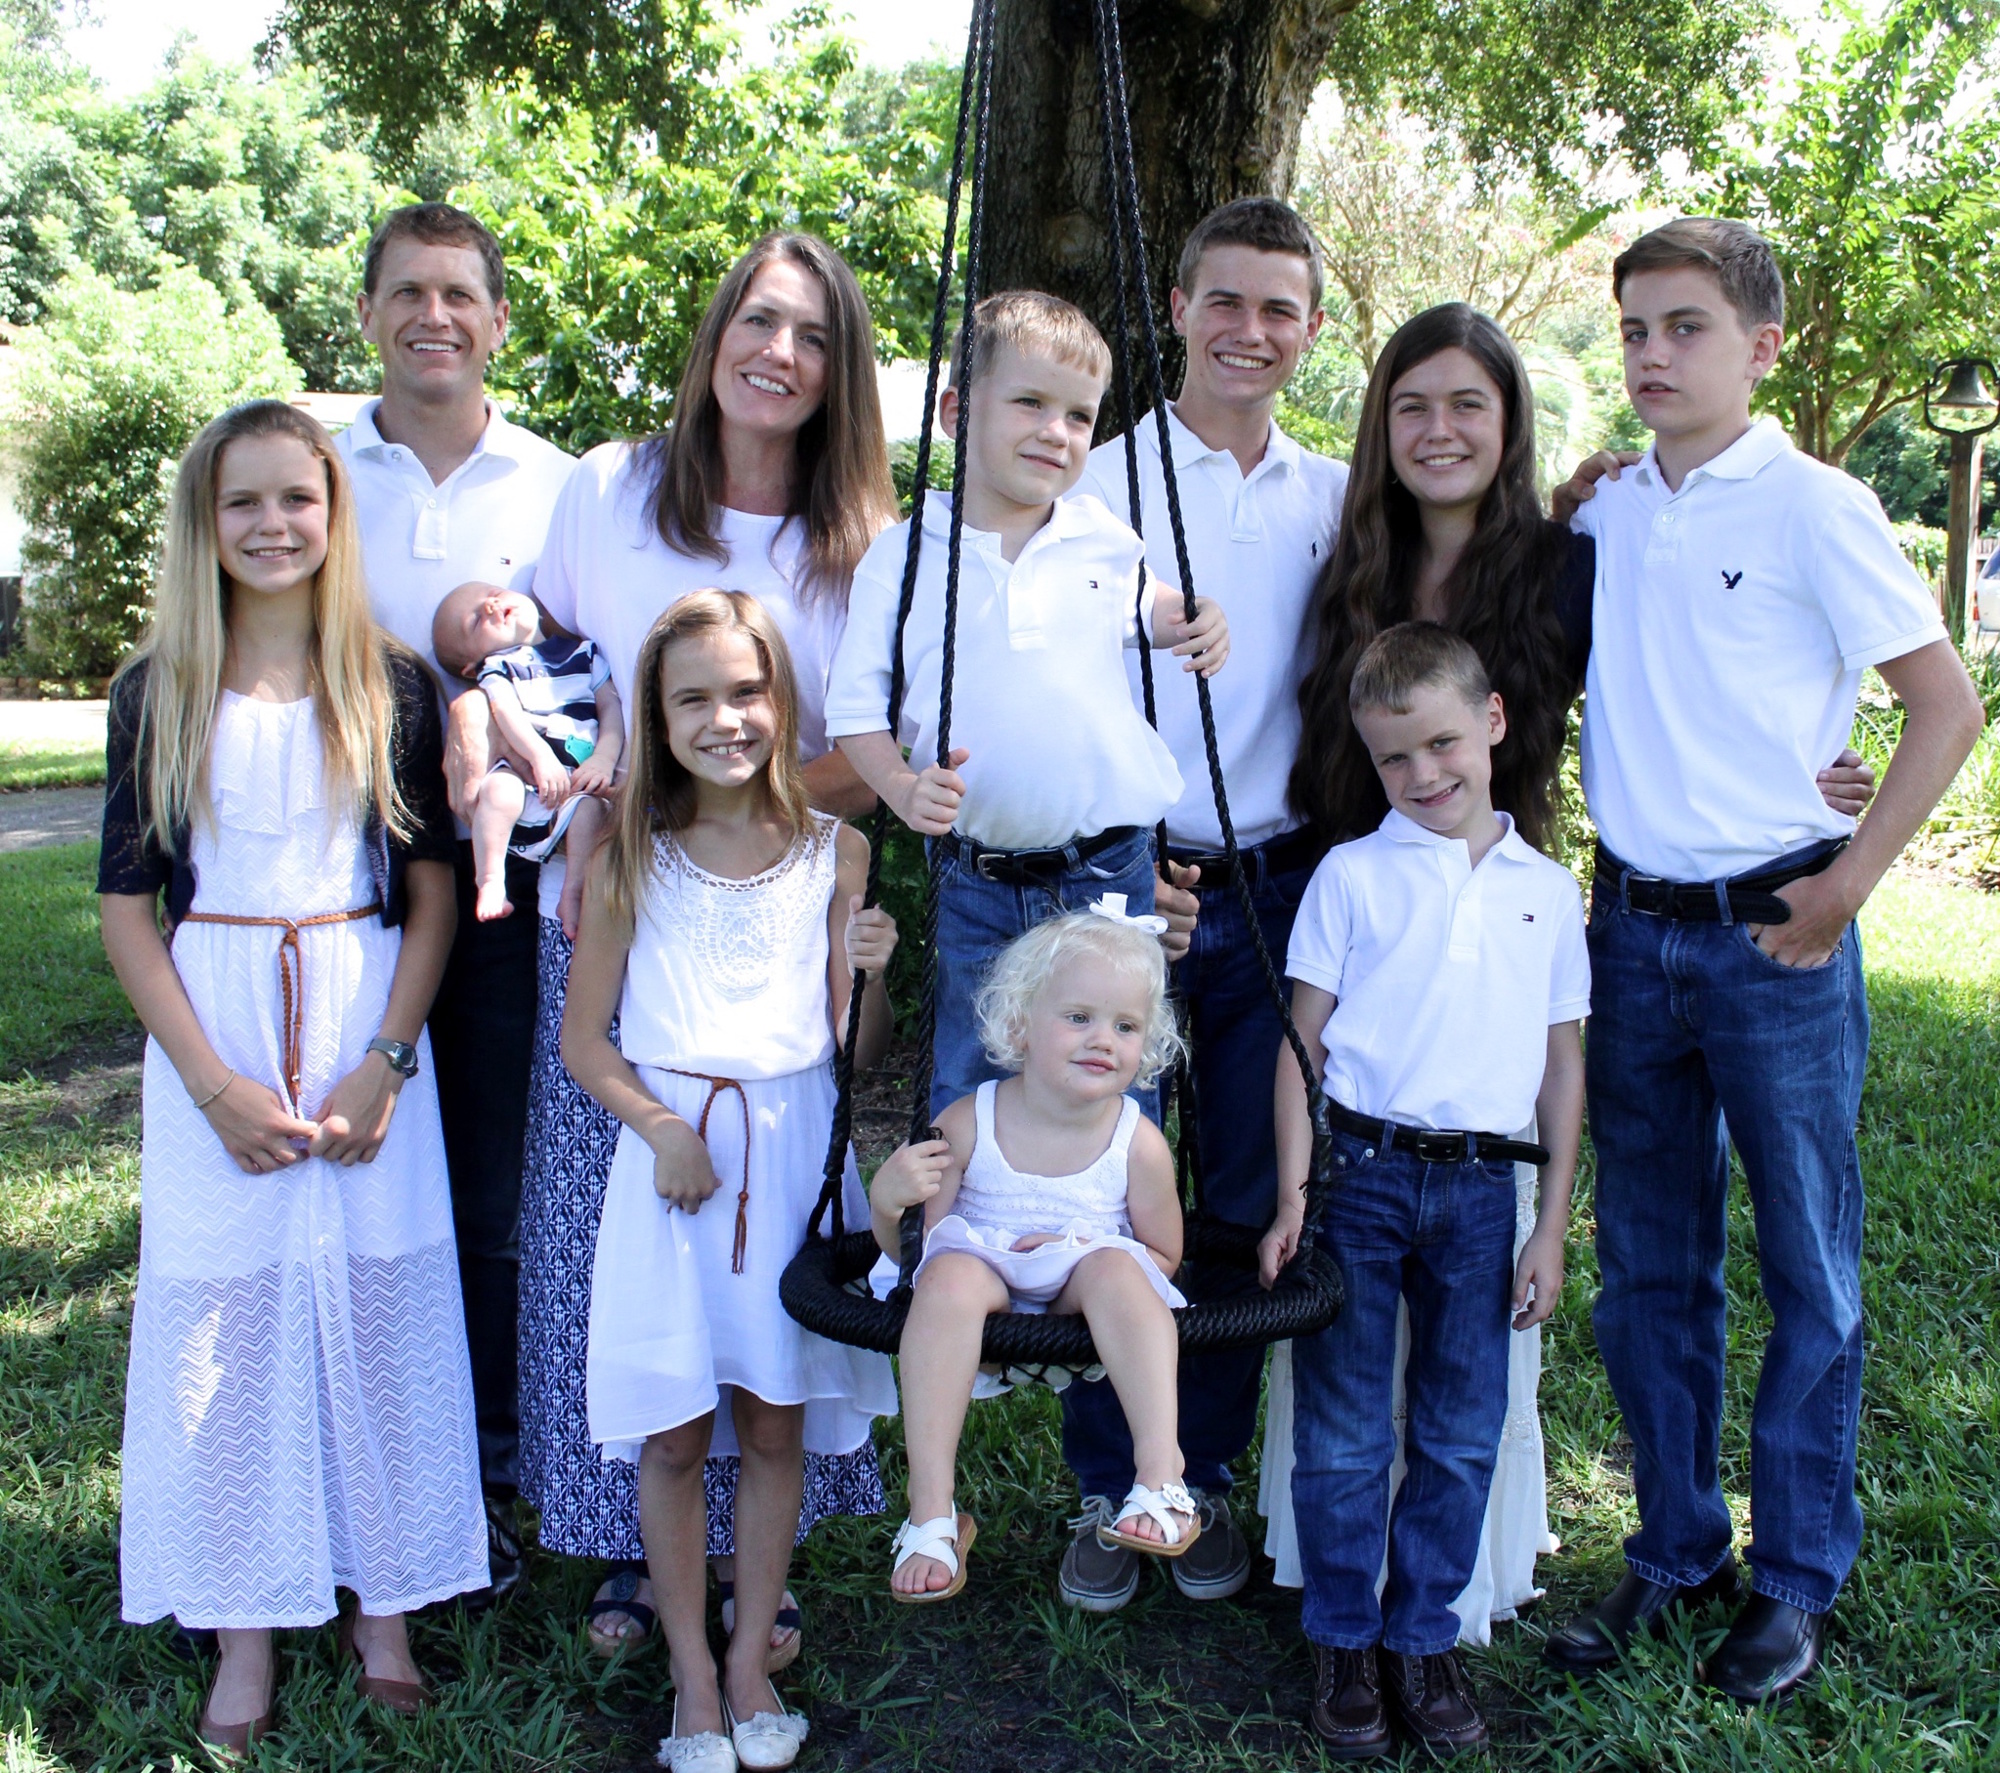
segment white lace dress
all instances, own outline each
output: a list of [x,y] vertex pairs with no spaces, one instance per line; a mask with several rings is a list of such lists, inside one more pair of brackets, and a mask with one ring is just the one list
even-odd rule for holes
[[[1559,1549],[1548,1523],[1544,1450],[1537,1400],[1541,1362],[1541,1326],[1535,1326],[1510,1337],[1508,1405],[1475,1567],[1465,1588],[1453,1603],[1463,1644],[1486,1645],[1494,1622],[1514,1619],[1519,1608],[1545,1592],[1535,1582],[1535,1560]],[[1290,1344],[1277,1346],[1271,1362],[1258,1508],[1268,1520],[1264,1550],[1275,1561],[1274,1584],[1289,1587],[1303,1586],[1292,1497],[1294,1415]],[[1409,1347],[1407,1307],[1399,1308],[1393,1405],[1398,1448],[1390,1477],[1392,1499],[1406,1471],[1402,1451],[1405,1414],[1403,1374]],[[1537,1203],[1537,1173],[1533,1165],[1516,1165],[1516,1256],[1534,1227]]]
[[[121,1546],[124,1618],[140,1624],[174,1613],[188,1627],[314,1627],[336,1613],[335,1587],[353,1588],[370,1613],[404,1612],[488,1582],[471,1389],[441,1134],[426,1042],[376,1162],[347,1168],[314,1158],[267,1177],[240,1172],[154,1042],[144,1061],[141,1256],[126,1399]],[[326,806],[318,723],[311,703],[273,704],[227,695],[218,716],[210,777],[217,829],[194,833],[195,911],[297,919],[369,904],[376,896],[357,821]],[[379,1032],[402,935],[373,918],[302,929],[301,1109],[310,1118]],[[172,958],[206,1034],[225,1064],[283,1094],[280,928],[182,924]]]
[[[724,1387],[741,1387],[770,1404],[805,1404],[805,1445],[812,1452],[843,1455],[864,1444],[873,1416],[896,1414],[898,1401],[889,1359],[806,1332],[781,1306],[778,1278],[802,1243],[821,1185],[834,1106],[827,914],[835,884],[837,820],[815,813],[811,829],[773,869],[743,881],[699,869],[670,837],[656,844],[656,867],[637,918],[620,1006],[620,1046],[649,1092],[703,1134],[720,1186],[694,1213],[671,1206],[654,1191],[652,1150],[629,1128],[622,1129],[607,1186],[593,1269],[587,1373],[589,1431],[608,1457],[635,1459],[645,1437],[716,1411],[711,1457],[737,1452],[730,1410],[718,1407]],[[866,1224],[867,1206],[850,1151],[843,1206],[850,1224]]]

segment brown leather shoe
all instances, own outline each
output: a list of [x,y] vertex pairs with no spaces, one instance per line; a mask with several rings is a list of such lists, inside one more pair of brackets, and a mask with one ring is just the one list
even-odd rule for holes
[[1398,1731],[1407,1739],[1442,1757],[1484,1748],[1488,1741],[1487,1727],[1477,1705],[1461,1656],[1455,1648],[1439,1655],[1405,1656],[1385,1648],[1379,1653],[1388,1707]]
[[275,1708],[250,1721],[232,1724],[219,1724],[213,1721],[205,1702],[198,1723],[198,1735],[201,1742],[212,1750],[223,1751],[211,1758],[246,1755],[255,1741],[271,1734],[275,1728]]
[[356,1686],[363,1697],[403,1716],[416,1716],[435,1703],[435,1697],[423,1682],[407,1682],[367,1675],[365,1667],[365,1659],[355,1640],[355,1612],[342,1614],[337,1636],[339,1659],[343,1662],[351,1660],[359,1670]]
[[1314,1643],[1315,1683],[1309,1718],[1311,1728],[1323,1743],[1328,1758],[1344,1762],[1390,1754],[1394,1745],[1383,1700],[1377,1648],[1345,1649]]

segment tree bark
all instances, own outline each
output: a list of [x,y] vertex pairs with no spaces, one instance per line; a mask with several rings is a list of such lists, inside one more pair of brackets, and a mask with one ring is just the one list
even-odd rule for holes
[[[1141,215],[1150,279],[1172,389],[1178,382],[1179,354],[1167,323],[1167,299],[1182,241],[1194,224],[1219,203],[1250,194],[1289,194],[1301,127],[1339,22],[1359,0],[1121,0],[1120,13]],[[998,0],[995,85],[988,179],[986,290],[1037,287],[1077,303],[1112,337],[1112,303],[1093,9],[1087,0]]]

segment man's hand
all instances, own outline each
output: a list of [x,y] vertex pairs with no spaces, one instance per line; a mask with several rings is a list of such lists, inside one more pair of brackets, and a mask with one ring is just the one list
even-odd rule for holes
[[1209,598],[1196,596],[1196,612],[1192,622],[1185,617],[1185,600],[1177,593],[1162,592],[1155,605],[1155,642],[1170,646],[1173,653],[1183,659],[1183,669],[1211,677],[1226,663],[1230,648],[1227,620],[1220,606]]
[[665,1124],[650,1140],[655,1155],[654,1188],[660,1197],[691,1215],[720,1187],[706,1144],[687,1122],[676,1117]]
[[966,791],[964,782],[957,769],[969,759],[969,750],[957,747],[949,755],[950,767],[944,769],[933,763],[910,776],[904,784],[894,809],[907,825],[924,836],[941,836],[952,830]]
[[1167,920],[1168,928],[1159,939],[1170,964],[1181,960],[1188,953],[1199,913],[1199,898],[1192,889],[1200,880],[1200,867],[1178,865],[1167,859],[1163,873],[1156,878],[1154,912]]
[[1876,782],[1874,771],[1851,747],[1842,751],[1832,764],[1818,773],[1816,781],[1823,800],[1835,811],[1859,819],[1874,797]]
[[490,706],[484,693],[475,691],[458,696],[450,705],[447,716],[444,767],[448,799],[452,811],[460,820],[469,822],[478,787],[491,767],[493,738]]
[[1563,1229],[1559,1224],[1545,1231],[1539,1226],[1525,1242],[1516,1266],[1512,1298],[1512,1328],[1519,1332],[1547,1320],[1553,1311],[1565,1277],[1565,1263]]
[[1593,454],[1578,466],[1568,481],[1555,488],[1551,495],[1551,514],[1554,521],[1567,525],[1579,507],[1594,497],[1597,480],[1607,477],[1617,481],[1623,468],[1635,465],[1643,458],[1641,452],[1602,450]]
[[1783,965],[1800,968],[1817,968],[1830,958],[1859,908],[1847,900],[1835,867],[1800,879],[1777,889],[1777,895],[1793,908],[1791,918],[1782,924],[1745,925],[1759,949]]

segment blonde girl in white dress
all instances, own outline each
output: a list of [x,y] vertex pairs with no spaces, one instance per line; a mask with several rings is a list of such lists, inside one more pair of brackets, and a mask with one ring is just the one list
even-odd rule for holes
[[367,1696],[405,1713],[429,1703],[405,1636],[404,1613],[488,1582],[472,1398],[441,1136],[423,1029],[453,935],[455,911],[435,693],[420,664],[370,622],[347,480],[324,430],[281,402],[256,402],[227,412],[200,433],[179,467],[150,633],[113,685],[100,891],[106,950],[150,1036],[144,1060],[141,1253],[126,1402],[121,1549],[124,1618],[217,1629],[221,1662],[199,1724],[205,1743],[241,1749],[273,1726],[272,1627],[316,1627],[335,1614],[337,1586],[359,1596],[342,1628]]
[[[892,1020],[881,977],[897,938],[886,912],[860,909],[869,858],[866,840],[808,805],[796,744],[797,699],[784,638],[758,600],[744,593],[705,590],[683,599],[659,618],[638,657],[629,777],[616,828],[594,865],[568,985],[561,1051],[576,1081],[624,1123],[607,1188],[593,1272],[587,1379],[590,1432],[608,1456],[638,1459],[641,1532],[670,1650],[675,1732],[661,1744],[661,1763],[688,1773],[790,1766],[806,1733],[805,1720],[785,1711],[766,1673],[769,1637],[783,1596],[800,1508],[805,1449],[846,1450],[870,1417],[897,1409],[889,1361],[809,1334],[781,1308],[778,1277],[801,1244],[820,1188],[835,1103],[832,1058],[846,1030],[853,971],[869,974],[854,1061],[870,1065],[885,1048]],[[707,1639],[704,1460],[713,1451],[741,1454],[735,1505],[735,1611],[720,1691]],[[849,1155],[850,1211],[864,1207]]]
[[1178,1051],[1157,917],[1125,917],[1123,896],[1108,896],[1089,911],[1050,918],[1005,948],[974,1003],[984,1047],[993,1062],[1014,1074],[950,1105],[937,1118],[941,1139],[900,1147],[870,1185],[872,1226],[886,1259],[897,1255],[903,1211],[922,1203],[927,1231],[900,1350],[910,1514],[896,1537],[891,1596],[907,1604],[945,1601],[963,1588],[976,1525],[954,1502],[956,1453],[978,1372],[986,1317],[1015,1310],[1082,1314],[1133,1433],[1137,1480],[1103,1538],[1146,1554],[1180,1556],[1200,1533],[1177,1436],[1178,1333],[1171,1311],[1186,1302],[1168,1278],[1179,1267],[1183,1232],[1170,1147],[1126,1091],[1151,1082]]

